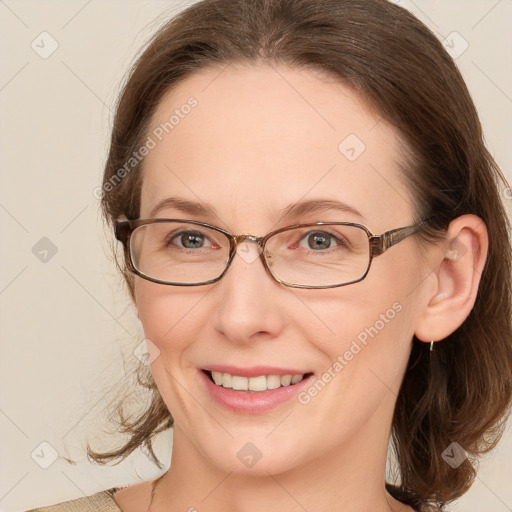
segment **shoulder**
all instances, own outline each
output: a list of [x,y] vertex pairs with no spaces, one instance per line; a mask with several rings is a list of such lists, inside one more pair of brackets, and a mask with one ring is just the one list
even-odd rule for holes
[[122,512],[113,497],[113,495],[117,488],[112,488],[107,490],[101,491],[93,495],[79,498],[69,501],[63,502],[53,505],[30,510],[26,512]]

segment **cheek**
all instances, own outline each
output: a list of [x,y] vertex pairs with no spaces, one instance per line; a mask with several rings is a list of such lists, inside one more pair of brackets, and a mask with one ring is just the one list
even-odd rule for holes
[[[354,294],[330,304],[326,301],[321,305],[316,303],[316,311],[322,311],[322,319],[334,332],[331,339],[310,336],[310,341],[315,340],[316,348],[323,352],[325,362],[315,382],[298,397],[299,402],[310,417],[314,417],[317,424],[324,425],[326,435],[322,443],[327,451],[333,439],[348,439],[373,421],[384,423],[390,421],[389,415],[399,390],[410,351],[412,332],[412,317],[400,292],[395,289],[382,294]],[[311,435],[313,443],[314,432],[303,435]]]
[[150,340],[157,347],[156,356],[151,363],[151,371],[159,392],[177,424],[189,425],[190,418],[197,418],[196,404],[184,390],[183,383],[195,382],[197,368],[193,365],[195,342],[204,337],[200,331],[205,325],[204,317],[199,319],[201,302],[206,292],[189,289],[181,289],[168,287],[139,279],[135,287],[136,304],[146,339]]
[[206,292],[198,292],[192,289],[171,289],[165,286],[138,279],[135,285],[135,298],[139,317],[143,327],[145,337],[152,341],[167,358],[172,355],[179,356],[187,347],[196,332],[204,322],[198,318],[199,308],[198,306]]
[[[309,331],[309,337],[312,341],[316,338],[315,342],[331,359],[349,349],[353,341],[363,347],[369,346],[372,340],[385,338],[394,343],[402,339],[407,339],[409,331],[413,332],[412,325],[412,317],[405,305],[409,302],[405,284],[401,283],[397,280],[387,279],[380,282],[375,279],[370,279],[342,288],[322,291],[322,295],[315,296],[301,295],[301,301],[314,315],[317,328],[314,336],[313,324],[304,328]],[[297,323],[303,322],[298,318]]]
[[376,388],[392,389],[398,391],[411,348],[411,342],[414,331],[414,307],[410,293],[411,284],[407,277],[408,272],[404,268],[391,271],[385,274],[378,272],[378,268],[373,268],[374,272],[366,280],[336,291],[330,296],[326,293],[315,300],[302,298],[310,310],[317,312],[319,323],[326,327],[321,332],[329,332],[328,336],[312,335],[314,331],[309,328],[309,338],[324,355],[325,376],[321,380],[337,382],[331,388],[346,388],[348,383],[358,397],[375,395]]

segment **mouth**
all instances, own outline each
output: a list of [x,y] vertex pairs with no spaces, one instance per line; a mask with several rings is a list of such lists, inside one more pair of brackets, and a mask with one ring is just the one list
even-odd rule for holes
[[282,374],[265,374],[253,376],[246,376],[217,371],[203,369],[201,370],[214,385],[221,388],[233,391],[248,393],[264,393],[270,390],[275,390],[281,388],[288,388],[293,387],[312,376],[313,372]]

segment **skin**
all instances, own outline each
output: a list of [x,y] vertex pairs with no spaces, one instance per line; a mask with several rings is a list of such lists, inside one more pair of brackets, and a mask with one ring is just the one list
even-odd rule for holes
[[[263,510],[302,511],[385,511],[412,510],[389,496],[384,488],[386,456],[394,406],[404,373],[414,334],[425,342],[444,338],[461,324],[473,306],[487,249],[486,228],[478,218],[468,214],[453,221],[443,242],[427,247],[413,235],[374,260],[368,276],[360,283],[332,289],[306,290],[286,287],[271,279],[258,259],[250,263],[237,255],[226,275],[217,283],[195,287],[162,286],[136,277],[134,302],[146,336],[161,351],[150,367],[160,392],[175,420],[172,465],[158,485],[151,510],[172,512],[181,510],[254,512]],[[155,216],[199,219],[234,232],[261,236],[277,228],[301,222],[351,221],[364,224],[375,234],[414,223],[414,201],[401,178],[402,143],[394,128],[366,109],[354,92],[321,73],[273,65],[231,66],[224,68],[210,68],[188,78],[164,97],[153,117],[152,130],[194,96],[199,104],[145,158],[140,218],[147,218],[155,204],[170,196],[208,203],[216,209],[217,216],[205,217],[166,208]],[[229,411],[209,400],[198,377],[198,369],[214,363],[242,366],[266,365],[301,368],[321,376],[365,328],[373,325],[396,302],[403,307],[308,405],[292,400],[265,414],[247,415]],[[278,221],[281,210],[301,199],[341,200],[362,214],[329,210]],[[150,482],[143,482],[118,491],[114,498],[123,512],[146,510],[150,501]],[[365,150],[351,162],[337,148],[348,134],[354,134],[365,144]],[[255,444],[263,456],[251,469],[243,466],[236,454],[247,442]]]

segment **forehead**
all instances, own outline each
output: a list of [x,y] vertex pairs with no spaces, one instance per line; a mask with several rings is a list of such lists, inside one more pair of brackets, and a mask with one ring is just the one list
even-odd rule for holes
[[389,220],[411,218],[411,201],[400,174],[401,142],[394,129],[377,116],[369,112],[354,91],[326,74],[274,65],[241,66],[232,64],[207,69],[190,76],[165,95],[154,114],[147,134],[154,146],[145,158],[141,208],[141,217],[146,216],[156,203],[170,196],[210,203],[225,218],[244,225],[244,229],[274,220],[278,211],[301,199],[318,197],[341,200],[358,210],[370,219],[384,208],[391,208]]

